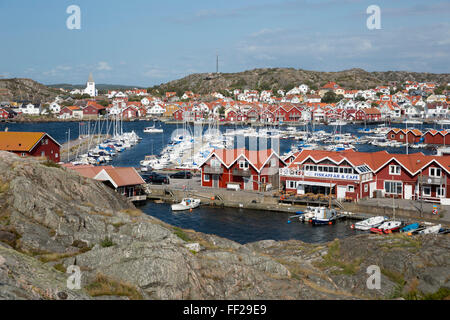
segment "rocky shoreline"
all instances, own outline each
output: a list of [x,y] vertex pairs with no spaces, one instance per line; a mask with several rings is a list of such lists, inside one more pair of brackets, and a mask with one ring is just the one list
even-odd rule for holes
[[[244,245],[212,235],[176,228],[144,214],[125,199],[101,183],[81,177],[75,173],[35,158],[21,158],[8,152],[0,152],[0,279],[0,299],[341,299],[444,298],[449,296],[450,244],[448,235],[429,235],[409,237],[400,235],[361,235],[324,244],[307,244],[297,240],[283,241],[266,240]],[[381,271],[381,289],[367,290],[367,268],[371,265],[378,265]],[[73,266],[80,270],[80,289],[68,287],[68,272]]]

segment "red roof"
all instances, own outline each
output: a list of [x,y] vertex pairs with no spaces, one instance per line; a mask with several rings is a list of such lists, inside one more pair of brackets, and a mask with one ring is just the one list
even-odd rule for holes
[[373,153],[358,152],[350,150],[335,152],[337,151],[309,150],[303,150],[288,167],[295,168],[300,164],[303,163],[308,159],[312,159],[316,163],[327,159],[337,164],[346,161],[355,166],[366,165],[374,172],[378,171],[390,162],[395,161],[401,165],[413,175],[417,174],[422,169],[432,162],[435,162],[443,168],[446,172],[450,173],[450,156],[434,156],[424,155],[423,153],[403,154],[390,154],[386,151],[372,152]]

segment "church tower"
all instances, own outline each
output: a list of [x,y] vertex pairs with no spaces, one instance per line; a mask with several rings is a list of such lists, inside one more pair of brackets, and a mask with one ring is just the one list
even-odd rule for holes
[[86,88],[84,91],[85,94],[89,94],[92,97],[94,97],[98,95],[98,92],[95,87],[95,83],[93,79],[92,73],[90,73],[89,76],[87,83]]

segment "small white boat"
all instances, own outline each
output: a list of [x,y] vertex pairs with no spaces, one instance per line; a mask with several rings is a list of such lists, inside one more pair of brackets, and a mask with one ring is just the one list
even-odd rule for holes
[[436,234],[440,231],[441,227],[441,224],[437,225],[436,225],[428,227],[422,230],[418,231],[418,234]]
[[201,200],[200,199],[188,198],[184,198],[180,203],[176,204],[172,204],[171,208],[172,208],[173,211],[180,211],[192,209],[197,208],[200,204]]
[[377,227],[372,227],[370,230],[371,232],[381,234],[386,233],[384,234],[391,233],[397,231],[401,228],[402,224],[402,222],[400,221],[396,221],[390,220],[392,221],[386,221]]
[[146,133],[162,133],[163,131],[163,129],[161,128],[157,128],[153,126],[152,127],[148,127],[144,128],[143,132]]
[[382,216],[375,216],[377,217],[372,217],[368,219],[358,222],[353,225],[352,224],[352,228],[365,231],[369,230],[380,225],[387,220],[387,218]]

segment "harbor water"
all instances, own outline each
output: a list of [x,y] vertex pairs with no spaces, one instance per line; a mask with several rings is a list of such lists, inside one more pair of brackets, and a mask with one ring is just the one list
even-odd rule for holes
[[[183,228],[216,235],[241,243],[270,239],[277,240],[286,240],[295,239],[311,243],[325,242],[338,238],[347,237],[358,233],[350,228],[351,221],[339,221],[335,225],[319,226],[313,226],[307,223],[294,222],[288,223],[290,214],[267,211],[229,208],[219,208],[202,206],[190,212],[172,212],[169,204],[160,204],[149,202],[140,208],[146,213],[172,225]],[[117,155],[109,164],[115,166],[139,167],[139,163],[146,155],[159,153],[170,141],[172,132],[177,129],[181,129],[181,125],[157,123],[157,127],[163,128],[165,132],[149,134],[143,133],[144,128],[153,124],[153,121],[135,121],[131,122],[123,122],[123,131],[128,132],[133,130],[143,139],[139,144]],[[78,137],[80,127],[84,126],[91,126],[91,133],[95,133],[95,122],[85,122],[81,125],[77,122],[20,123],[0,123],[0,130],[21,131],[46,132],[62,144],[68,141],[70,128],[70,140]],[[382,148],[371,145],[355,145],[358,151],[369,152],[383,150],[393,153],[404,153],[406,148]],[[292,144],[299,143],[292,139],[280,139],[280,155],[290,150]],[[356,132],[364,125],[346,125],[339,130],[343,133],[350,133],[357,136],[362,135]],[[321,125],[316,125],[314,130],[324,130],[332,133],[336,127]],[[416,149],[409,152],[423,152],[428,155],[434,152],[429,149]],[[219,126],[222,133],[227,129],[234,129],[236,126]],[[399,124],[395,127],[404,128],[405,124]],[[304,130],[301,126],[296,130]],[[368,124],[367,128],[374,128]],[[87,132],[85,127],[82,132]]]

